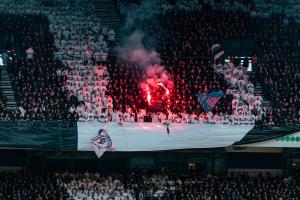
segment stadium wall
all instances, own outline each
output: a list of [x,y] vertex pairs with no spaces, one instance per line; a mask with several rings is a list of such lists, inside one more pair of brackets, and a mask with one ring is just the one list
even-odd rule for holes
[[118,171],[137,169],[160,169],[165,168],[173,171],[184,172],[192,170],[202,171],[206,173],[227,173],[231,171],[245,171],[249,172],[262,171],[280,171],[284,174],[290,174],[295,168],[300,166],[295,160],[300,159],[300,152],[294,152],[289,149],[279,153],[229,153],[222,149],[189,150],[173,151],[145,152],[107,152],[99,159],[95,156],[93,152],[71,151],[34,150],[30,149],[14,150],[16,149],[4,150],[0,150],[0,168],[9,171],[20,169],[39,172],[46,171],[56,171],[60,172],[68,170],[75,171],[96,171],[108,169]]

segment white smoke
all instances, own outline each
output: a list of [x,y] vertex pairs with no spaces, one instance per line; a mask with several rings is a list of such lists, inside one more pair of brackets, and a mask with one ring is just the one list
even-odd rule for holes
[[157,84],[162,83],[169,89],[173,88],[173,81],[170,74],[167,71],[161,64],[160,54],[153,49],[147,50],[144,46],[142,42],[145,36],[145,34],[141,31],[137,30],[130,35],[124,43],[125,44],[117,49],[118,55],[119,60],[131,63],[137,64],[144,72],[143,79],[140,85],[145,94],[147,91],[155,89],[159,87]]
[[147,67],[153,64],[160,64],[160,56],[154,49],[150,50],[146,50],[142,42],[145,36],[145,35],[142,31],[138,30],[134,31],[131,35],[127,37],[122,46],[117,48],[118,56],[120,60],[125,61],[132,63],[138,64],[141,67]]

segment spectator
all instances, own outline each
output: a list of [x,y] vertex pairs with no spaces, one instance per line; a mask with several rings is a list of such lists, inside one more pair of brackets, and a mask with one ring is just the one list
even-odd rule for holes
[[32,47],[31,47],[26,50],[27,58],[28,60],[32,60],[34,55],[34,51]]

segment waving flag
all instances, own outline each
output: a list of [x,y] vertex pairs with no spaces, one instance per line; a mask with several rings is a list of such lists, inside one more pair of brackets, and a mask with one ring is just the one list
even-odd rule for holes
[[107,132],[107,130],[106,128],[102,128],[98,131],[98,135],[95,137],[91,139],[92,145],[93,143],[94,150],[98,158],[100,158],[102,156],[104,152],[112,147],[112,141]]
[[224,53],[224,49],[222,48],[220,44],[213,44],[211,48],[214,59],[215,60],[216,60],[221,57]]
[[198,101],[202,106],[205,110],[207,112],[211,110],[212,110],[215,105],[219,100],[223,95],[224,97],[224,92],[221,90],[217,90],[219,91],[214,91],[208,94],[204,93],[199,93],[198,96]]

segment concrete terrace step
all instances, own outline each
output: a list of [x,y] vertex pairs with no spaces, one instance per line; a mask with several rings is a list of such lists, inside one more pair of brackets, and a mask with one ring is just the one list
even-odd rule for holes
[[6,97],[10,98],[13,97],[14,99],[14,93],[12,92],[6,93],[8,92],[3,91],[3,93]]
[[115,19],[111,18],[109,19],[105,19],[101,20],[101,23],[105,23],[106,22],[112,24],[116,24],[120,22],[120,20],[116,18]]
[[113,5],[112,2],[113,4],[112,0],[96,0],[95,3],[95,5],[99,6],[100,4],[100,6],[109,5]]
[[8,110],[12,110],[13,111],[17,109],[17,107],[13,106],[14,107],[8,106],[7,107]]
[[[106,17],[110,17],[108,18],[113,20],[114,19],[118,19],[120,22],[120,20],[117,15],[108,13],[106,13],[104,14],[108,16]],[[103,19],[101,19],[101,22],[106,19],[109,19],[107,18]],[[99,16],[99,12],[98,14],[95,16]]]
[[16,102],[12,101],[7,101],[7,104],[14,105],[16,105]]
[[6,105],[11,106],[16,106],[18,104],[14,101],[16,100],[7,100]]
[[13,90],[2,90],[3,94],[5,94],[7,96],[14,96],[14,94]]
[[11,99],[7,98],[7,104],[14,105],[16,105],[15,99],[13,98]]
[[2,89],[9,88],[13,88],[11,84],[6,84],[8,83],[2,84],[0,80],[0,88],[4,88]]
[[[105,21],[120,22],[120,18],[119,20],[118,16],[112,15],[106,17],[109,17],[107,18],[101,18],[101,22]],[[97,17],[101,17],[101,15],[96,15]]]
[[8,94],[14,94],[14,91],[12,90],[3,90],[3,93]]
[[8,95],[4,93],[3,93],[9,101],[9,99],[14,100],[15,100],[15,98],[14,94],[8,94]]
[[[11,90],[1,90],[4,95],[7,96],[14,96],[14,92]],[[12,91],[12,92],[11,93],[11,91]]]
[[[11,86],[11,83],[6,83],[8,82],[4,83],[1,83],[1,79],[0,81],[0,89],[3,88],[7,88],[7,86]],[[2,86],[3,86],[3,87],[2,88]]]
[[1,81],[10,81],[10,77],[8,76],[1,76]]
[[12,101],[7,101],[7,105],[17,105],[16,102]]
[[114,5],[109,3],[104,3],[106,4],[95,4],[95,10],[104,10],[115,9],[115,6]]
[[12,89],[12,86],[9,84],[0,84],[0,88],[4,90]]
[[6,93],[8,92],[3,91],[3,94],[7,97],[14,97],[14,93],[13,92],[11,93],[12,92]]
[[9,91],[14,89],[10,86],[1,86],[0,89],[1,87],[1,91]]

